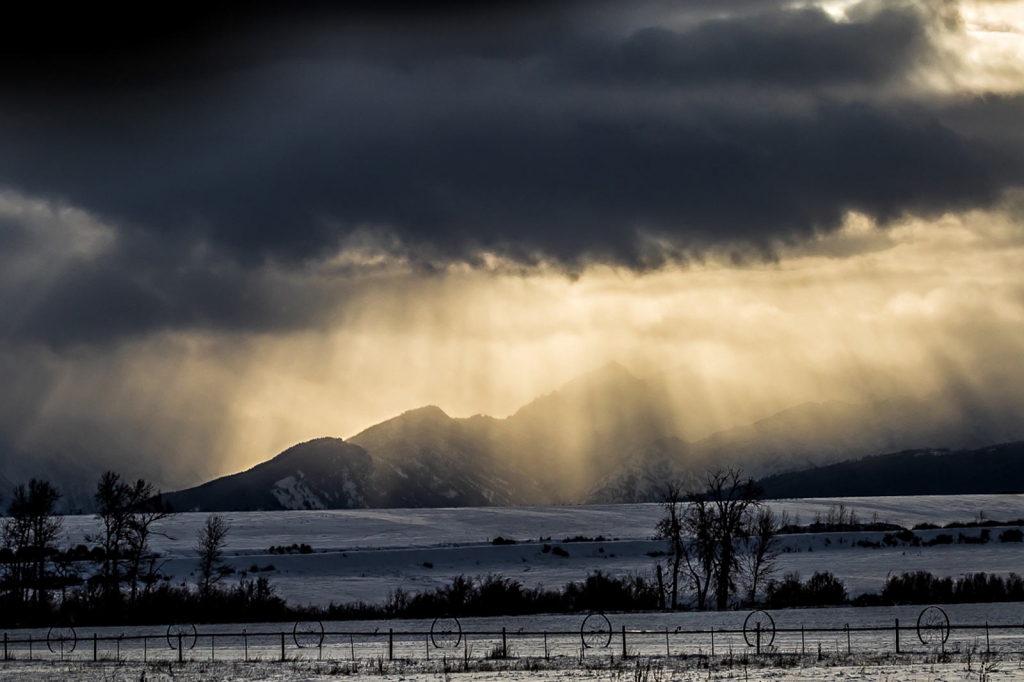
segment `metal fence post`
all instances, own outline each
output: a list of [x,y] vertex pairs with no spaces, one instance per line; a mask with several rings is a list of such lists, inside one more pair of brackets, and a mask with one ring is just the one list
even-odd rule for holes
[[801,656],[806,656],[805,643],[805,635],[804,626],[805,625],[801,624]]
[[895,620],[895,633],[896,653],[899,654],[900,652],[900,633],[899,620],[897,617]]
[[543,634],[544,650],[545,660],[549,660],[549,651],[547,638],[547,634],[546,629]]
[[94,633],[93,642],[93,659],[95,663],[98,659],[98,642],[97,635],[98,634]]
[[847,636],[848,644],[848,655],[852,654],[851,633],[849,623],[845,624],[845,628]]
[[183,662],[183,637],[181,632],[178,632],[177,637],[177,643],[178,657],[179,663]]
[[506,658],[508,657],[506,629],[503,625],[502,630],[502,658]]
[[759,656],[761,652],[761,623],[758,621],[756,624],[756,652]]
[[624,624],[621,629],[622,637],[622,658],[624,659],[628,657],[626,642],[626,630]]
[[282,631],[281,636],[281,660],[283,663],[286,659],[285,644],[285,635]]
[[986,653],[987,655],[991,653],[990,650],[989,627],[988,621],[985,622],[986,646]]
[[215,635],[211,633],[211,661],[215,661]]
[[5,631],[4,636],[4,659],[5,661],[9,660],[8,649],[8,635]]
[[354,639],[352,634],[350,634],[350,648],[351,660],[355,662],[354,645]]
[[669,635],[668,629],[666,626],[665,630],[666,652],[666,656],[670,658],[670,654]]
[[31,635],[30,634],[28,638],[29,650],[29,659],[31,662],[33,655],[33,640]]
[[244,652],[244,659],[247,663],[248,659],[248,649],[247,634],[247,630],[243,628],[242,634],[243,638]]
[[389,628],[389,660],[393,660],[394,656],[394,647],[393,628]]

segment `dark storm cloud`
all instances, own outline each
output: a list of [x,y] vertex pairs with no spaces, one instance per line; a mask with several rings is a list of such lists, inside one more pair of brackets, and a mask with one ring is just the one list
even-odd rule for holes
[[357,7],[342,13],[315,3],[285,13],[265,5],[242,15],[222,9],[180,13],[127,36],[93,16],[94,33],[61,44],[70,20],[40,47],[8,50],[0,108],[0,186],[84,208],[118,230],[117,246],[52,274],[28,303],[0,326],[8,337],[70,343],[172,328],[277,329],[310,325],[333,298],[294,279],[267,277],[268,261],[295,270],[334,252],[356,229],[397,234],[414,259],[469,259],[486,248],[529,262],[545,255],[569,263],[593,257],[642,267],[658,261],[637,244],[643,233],[686,247],[741,242],[762,246],[835,228],[849,209],[883,220],[991,205],[1021,179],[1020,143],[1006,137],[1014,117],[999,113],[992,128],[970,127],[993,104],[981,100],[951,112],[924,101],[897,101],[878,92],[933,56],[927,14],[907,5],[859,8],[843,21],[816,10],[761,3],[723,17],[734,5],[601,5],[502,3],[483,10],[458,2],[432,12],[399,3],[375,10]]
[[572,76],[610,82],[665,86],[743,81],[761,87],[779,85],[802,87],[850,83],[877,83],[901,75],[909,64],[930,52],[924,24],[916,13],[894,9],[882,10],[859,21],[837,22],[819,8],[809,8],[730,19],[712,19],[680,32],[658,27],[640,29],[619,43],[582,45],[578,51],[564,55]]

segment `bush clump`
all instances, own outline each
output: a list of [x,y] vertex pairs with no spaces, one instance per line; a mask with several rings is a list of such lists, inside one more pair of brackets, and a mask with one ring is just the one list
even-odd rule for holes
[[1002,532],[998,537],[999,541],[1003,543],[1012,542],[1020,542],[1024,541],[1024,532],[1020,529],[1009,529]]
[[767,587],[765,604],[771,608],[815,607],[844,605],[848,600],[844,583],[830,572],[816,572],[806,582],[802,582],[798,573],[787,573],[781,581],[772,581]]

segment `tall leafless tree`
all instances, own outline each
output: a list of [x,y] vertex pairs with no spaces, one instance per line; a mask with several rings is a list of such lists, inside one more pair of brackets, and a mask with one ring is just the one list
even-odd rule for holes
[[39,607],[48,601],[51,574],[47,567],[57,549],[55,545],[63,526],[63,518],[56,515],[56,504],[62,496],[61,492],[47,481],[33,478],[27,485],[21,484],[14,488],[7,518],[3,521],[2,534],[4,545],[11,550],[13,559],[8,568],[12,591],[20,602],[32,601]]
[[747,601],[752,604],[756,603],[759,590],[777,569],[777,562],[780,551],[779,530],[789,524],[788,513],[775,514],[768,506],[758,504],[751,513],[748,523],[749,527],[748,539],[742,553],[742,566],[747,594]]
[[685,559],[687,549],[684,536],[685,529],[684,516],[686,508],[682,486],[677,482],[670,482],[667,486],[664,498],[661,504],[664,514],[656,526],[656,538],[666,541],[669,547],[669,558],[668,569],[670,581],[670,608],[675,609],[678,604],[678,588],[681,567]]
[[229,527],[224,518],[216,514],[211,514],[207,518],[203,526],[198,530],[195,548],[198,556],[197,563],[200,579],[199,584],[201,597],[208,597],[215,584],[228,573],[223,559]]
[[99,543],[102,553],[99,575],[103,592],[109,604],[118,603],[122,600],[121,585],[127,583],[132,601],[137,600],[139,579],[144,577],[141,569],[147,559],[152,558],[148,542],[153,534],[153,524],[173,514],[172,510],[163,503],[159,493],[152,484],[140,478],[134,483],[123,482],[119,474],[109,471],[103,474],[98,482],[95,497],[97,505],[97,516],[102,525],[101,533],[89,539]]
[[[722,610],[728,607],[730,598],[736,591],[738,577],[744,566],[742,561],[751,531],[752,510],[759,509],[759,488],[749,479],[743,479],[738,469],[708,471],[704,491],[683,496],[679,484],[670,485],[662,505],[665,512],[656,529],[658,537],[668,542],[672,583],[672,607],[678,604],[678,584],[682,569],[686,569],[686,579],[693,591],[697,608],[704,609],[709,606],[709,597],[713,594],[715,607]],[[763,565],[758,563],[758,581],[763,573]],[[770,545],[761,558],[768,556]]]

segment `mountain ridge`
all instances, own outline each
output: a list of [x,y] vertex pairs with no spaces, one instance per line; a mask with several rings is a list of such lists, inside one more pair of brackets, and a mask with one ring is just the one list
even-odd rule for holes
[[558,389],[534,399],[503,419],[489,416],[451,417],[435,404],[412,409],[367,428],[347,439],[321,438],[303,442],[252,468],[165,495],[176,508],[189,510],[268,509],[471,506],[639,502],[659,501],[666,480],[695,486],[708,468],[737,466],[756,479],[878,454],[924,447],[971,448],[990,444],[978,440],[992,433],[994,442],[1024,439],[1023,419],[978,410],[961,419],[953,406],[941,402],[894,400],[860,403],[833,401],[800,403],[745,424],[731,426],[692,441],[683,438],[686,419],[673,410],[671,388],[660,375],[641,379],[613,362],[571,380]]

